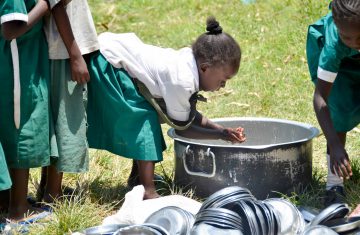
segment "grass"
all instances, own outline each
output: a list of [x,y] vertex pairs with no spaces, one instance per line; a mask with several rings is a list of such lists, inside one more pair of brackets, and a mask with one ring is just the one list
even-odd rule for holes
[[[89,0],[90,5],[98,33],[106,31],[117,32],[135,32],[146,43],[168,47],[179,48],[190,45],[198,35],[204,32],[206,18],[210,15],[216,16],[225,31],[234,36],[242,47],[243,57],[238,75],[229,82],[221,92],[204,94],[210,100],[205,104],[200,104],[199,108],[205,116],[212,118],[225,117],[270,117],[300,121],[319,127],[312,108],[312,98],[313,86],[310,81],[306,62],[305,47],[306,34],[308,25],[327,13],[328,0],[258,0],[255,4],[243,5],[241,1],[179,0],[142,0],[131,1],[117,0]],[[65,174],[64,184],[75,187],[82,192],[75,200],[55,205],[54,219],[45,226],[31,227],[30,234],[65,234],[99,224],[105,216],[112,214],[120,207],[125,194],[129,190],[126,186],[126,180],[131,168],[131,161],[103,151],[91,150],[91,160],[90,171],[85,174]],[[313,164],[314,168],[313,183],[303,193],[296,192],[289,198],[296,204],[321,207],[321,199],[325,183],[326,168],[325,155],[325,138],[321,136],[313,140]],[[347,198],[349,205],[353,206],[360,202],[360,163],[355,157],[359,157],[360,141],[360,131],[356,129],[348,134],[347,150],[353,161],[354,171],[354,180],[346,183]],[[173,142],[166,136],[168,147],[164,154],[164,161],[156,166],[156,172],[166,178],[161,191],[164,195],[174,193],[181,193],[193,198],[193,192],[185,192],[173,185],[172,180],[174,163],[173,158]],[[36,183],[39,179],[39,170],[32,170],[32,185],[29,191],[34,195]],[[163,125],[164,137],[169,127]]]

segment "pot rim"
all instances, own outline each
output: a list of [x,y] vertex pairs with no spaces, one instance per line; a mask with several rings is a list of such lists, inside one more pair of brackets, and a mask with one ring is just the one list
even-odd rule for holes
[[250,149],[264,149],[274,147],[300,143],[305,142],[311,140],[319,135],[319,129],[309,124],[296,121],[283,119],[263,117],[231,117],[227,118],[215,118],[210,120],[215,122],[228,121],[269,121],[283,123],[296,125],[302,127],[311,131],[311,135],[306,138],[300,139],[295,141],[291,141],[282,143],[262,145],[246,145],[246,140],[244,143],[237,145],[228,145],[209,143],[205,143],[207,144],[197,142],[193,140],[189,140],[180,136],[176,134],[174,128],[170,128],[167,133],[169,137],[170,137],[176,141],[185,142],[185,143],[197,145],[209,147],[220,147]]

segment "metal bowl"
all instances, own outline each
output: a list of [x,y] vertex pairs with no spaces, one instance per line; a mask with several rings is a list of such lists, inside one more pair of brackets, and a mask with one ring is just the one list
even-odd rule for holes
[[130,226],[126,224],[109,224],[107,225],[103,225],[91,227],[84,230],[80,233],[87,235],[111,235],[115,233],[118,230],[125,227]]

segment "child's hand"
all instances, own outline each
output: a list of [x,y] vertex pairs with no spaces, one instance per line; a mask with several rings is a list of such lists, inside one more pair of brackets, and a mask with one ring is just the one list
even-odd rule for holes
[[224,128],[222,131],[222,133],[225,139],[230,141],[234,143],[237,142],[239,142],[240,143],[245,141],[246,139],[244,132],[243,134],[244,128],[240,127],[237,128]]
[[72,80],[75,81],[80,84],[84,84],[88,82],[90,79],[90,78],[86,63],[82,56],[81,56],[74,58],[70,58],[70,63],[72,76]]
[[352,171],[349,158],[344,148],[331,148],[330,151],[330,168],[333,174],[337,174],[340,178],[344,179],[349,179],[352,175]]

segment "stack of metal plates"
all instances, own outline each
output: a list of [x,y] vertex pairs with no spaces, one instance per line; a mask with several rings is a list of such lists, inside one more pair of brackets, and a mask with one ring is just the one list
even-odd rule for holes
[[[238,186],[232,186],[219,190],[207,198],[200,209],[198,214],[196,216],[195,225],[201,224],[201,223],[214,226],[214,227],[232,230],[237,230],[244,234],[264,235],[269,234],[276,234],[281,231],[280,218],[276,211],[271,204],[256,200],[249,190]],[[225,219],[220,223],[218,223],[214,220],[220,218]],[[230,211],[236,214],[234,216],[230,216]],[[218,209],[227,209],[227,211],[222,211]]]
[[300,234],[304,231],[305,227],[305,221],[302,215],[295,205],[294,205],[289,201],[285,199],[279,198],[271,198],[263,201],[264,203],[272,206],[275,211],[275,214],[279,216],[279,220],[281,221],[280,231],[280,234]]
[[[225,231],[229,230],[229,231],[233,230],[238,231],[244,231],[241,217],[236,213],[230,210],[223,208],[206,208],[201,211],[196,215],[194,225],[191,231],[191,234],[200,234],[199,229],[204,227],[200,226],[200,225],[204,224],[208,225],[207,230],[211,230],[211,227],[217,228]],[[213,232],[209,234],[214,234]]]

